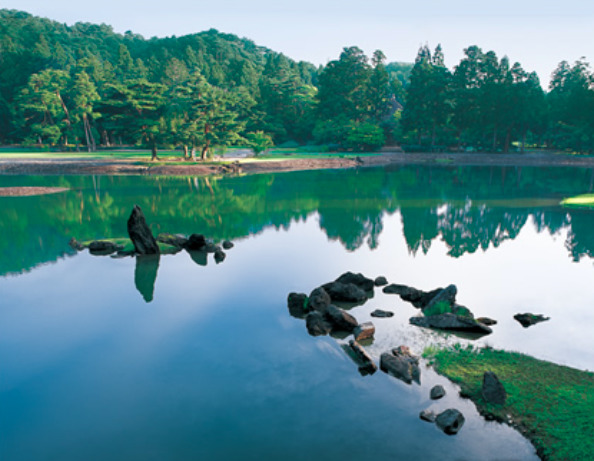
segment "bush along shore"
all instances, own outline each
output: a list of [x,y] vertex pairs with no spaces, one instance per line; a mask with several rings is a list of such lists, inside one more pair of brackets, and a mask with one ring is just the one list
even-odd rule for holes
[[[460,386],[462,396],[470,398],[487,419],[494,419],[512,425],[532,441],[540,458],[547,461],[590,460],[594,452],[594,417],[594,373],[579,370],[536,359],[519,353],[495,350],[488,348],[457,347],[436,350],[429,348],[423,354],[438,372]],[[496,403],[486,388],[490,374],[496,375],[503,389],[501,399]]]

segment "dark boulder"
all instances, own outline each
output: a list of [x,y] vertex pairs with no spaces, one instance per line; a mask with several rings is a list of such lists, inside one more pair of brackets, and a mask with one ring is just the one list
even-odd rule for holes
[[226,240],[222,242],[222,245],[223,249],[228,250],[234,247],[234,244],[230,241]]
[[307,295],[303,293],[297,293],[292,292],[288,296],[287,302],[289,310],[291,316],[298,318],[304,318],[307,312],[306,307],[307,299]]
[[226,257],[226,254],[222,251],[221,247],[220,249],[218,246],[214,253],[214,259],[216,263],[217,264],[218,264],[224,261]]
[[156,239],[157,241],[180,249],[185,248],[187,244],[188,240],[186,237],[180,234],[159,233]]
[[373,317],[380,318],[386,318],[393,317],[394,315],[394,313],[389,311],[379,310],[381,309],[377,309],[372,312],[369,314]]
[[523,313],[525,314],[518,314],[514,315],[514,319],[518,321],[524,328],[527,328],[538,323],[551,319],[540,314]]
[[421,316],[409,318],[409,322],[414,325],[427,328],[433,328],[443,330],[448,330],[472,333],[487,334],[492,333],[492,329],[485,325],[478,322],[472,318],[464,316],[458,316],[452,313],[444,313],[442,314],[425,317]]
[[366,292],[353,283],[332,282],[323,286],[324,288],[329,295],[332,301],[354,302],[356,303],[367,300]]
[[455,300],[457,293],[457,287],[452,284],[445,288],[440,290],[436,295],[432,297],[430,301],[424,306],[422,307],[423,311],[428,310],[439,304],[445,304],[451,308],[455,304]]
[[320,312],[315,311],[308,313],[305,319],[306,321],[306,327],[310,335],[315,336],[320,336],[327,335],[332,330],[332,326],[326,321],[324,317]]
[[352,283],[360,288],[365,291],[369,291],[373,290],[374,286],[374,281],[366,277],[359,273],[346,272],[336,279],[336,282],[347,284]]
[[488,371],[484,373],[481,393],[486,402],[497,405],[504,405],[506,400],[507,395],[505,389],[502,384],[499,380],[495,373]]
[[420,382],[420,370],[418,366],[418,358],[412,355],[408,347],[404,346],[401,346],[392,350],[391,353],[383,353],[380,357],[380,369],[394,377],[403,381],[408,384],[410,384],[414,381],[418,383]]
[[191,234],[188,239],[185,248],[190,251],[199,251],[203,250],[206,245],[206,240],[203,234]]
[[326,319],[333,327],[333,329],[351,332],[358,326],[357,320],[351,315],[345,311],[333,305],[329,305],[326,310],[325,315]]
[[331,298],[323,287],[318,287],[312,291],[308,299],[308,305],[307,303],[308,310],[315,310],[321,312],[325,312],[331,303]]
[[464,416],[458,410],[454,409],[448,409],[443,412],[437,415],[435,422],[440,429],[444,432],[449,435],[453,435],[457,433],[461,428],[464,424],[465,420]]
[[156,240],[152,234],[146,222],[143,212],[138,205],[135,205],[127,222],[127,228],[130,239],[133,242],[135,249],[138,254],[159,254],[159,248]]
[[383,288],[383,292],[387,294],[398,294],[402,300],[412,303],[416,308],[423,308],[438,294],[444,289],[438,288],[434,290],[427,292],[405,285],[391,284]]
[[378,276],[374,281],[374,285],[377,287],[382,286],[384,286],[388,284],[386,277],[382,276]]
[[446,395],[446,392],[443,386],[439,385],[435,385],[431,390],[430,393],[430,397],[432,400],[436,400],[440,399]]
[[119,250],[123,249],[123,246],[119,245],[109,241],[92,241],[88,246],[89,252],[94,255],[109,255]]
[[374,336],[375,332],[375,328],[372,322],[364,322],[356,327],[353,331],[354,337],[356,341],[372,340]]
[[219,248],[212,240],[208,239],[207,239],[203,248],[203,251],[205,251],[208,253],[215,253]]

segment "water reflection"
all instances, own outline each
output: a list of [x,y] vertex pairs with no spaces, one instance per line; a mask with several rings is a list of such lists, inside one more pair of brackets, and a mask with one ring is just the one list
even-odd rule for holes
[[[337,240],[350,252],[362,247],[377,248],[386,215],[399,211],[403,225],[403,232],[410,252],[427,254],[436,240],[444,240],[452,258],[498,246],[515,238],[528,222],[534,222],[538,231],[555,235],[567,229],[566,247],[572,260],[594,256],[594,213],[582,210],[568,210],[557,205],[562,198],[592,190],[593,170],[572,168],[416,167],[356,171],[320,171],[238,177],[202,178],[90,177],[2,177],[7,186],[32,184],[69,187],[72,191],[61,195],[17,198],[0,198],[0,232],[7,237],[0,242],[0,274],[18,273],[71,254],[66,242],[73,236],[81,240],[126,236],[125,221],[133,204],[138,203],[153,223],[153,232],[203,233],[217,240],[241,238],[258,233],[269,227],[287,228],[291,222],[302,220],[316,211],[320,225],[330,240]],[[197,264],[205,264],[205,255],[191,255]]]
[[146,303],[152,302],[154,295],[155,283],[159,266],[160,259],[160,255],[156,254],[157,255],[137,255],[134,276],[134,280],[136,288],[142,296]]

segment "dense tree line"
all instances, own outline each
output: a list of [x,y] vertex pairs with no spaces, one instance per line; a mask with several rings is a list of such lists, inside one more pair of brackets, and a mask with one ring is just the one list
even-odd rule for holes
[[548,93],[543,90],[536,74],[525,71],[519,63],[511,64],[509,59],[470,45],[461,61],[452,71],[445,66],[441,46],[432,51],[426,46],[420,48],[414,64],[388,63],[379,49],[369,58],[358,47],[346,47],[338,58],[318,68],[307,62],[297,62],[247,40],[212,30],[188,36],[146,39],[130,32],[116,34],[110,26],[78,23],[71,27],[14,10],[0,10],[0,143],[39,144],[93,150],[99,146],[140,145],[151,149],[156,159],[160,148],[179,148],[185,157],[206,157],[213,148],[237,144],[250,145],[258,152],[272,145],[322,144],[331,149],[374,150],[386,144],[401,144],[408,150],[465,150],[498,151],[523,150],[526,145],[586,152],[594,151],[594,77],[587,63],[581,60],[572,65],[562,61],[554,72]]

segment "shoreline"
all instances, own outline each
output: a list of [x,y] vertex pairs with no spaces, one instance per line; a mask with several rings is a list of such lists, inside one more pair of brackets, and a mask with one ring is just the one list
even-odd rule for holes
[[251,174],[328,169],[343,169],[363,167],[414,165],[454,166],[549,167],[575,167],[594,168],[594,156],[582,156],[560,153],[541,152],[516,154],[454,153],[418,153],[386,152],[381,154],[356,156],[351,154],[343,157],[336,156],[332,157],[320,155],[320,158],[306,158],[287,155],[286,159],[249,158],[229,157],[203,163],[166,159],[157,162],[143,161],[136,159],[126,159],[108,158],[104,159],[77,157],[72,159],[56,158],[6,159],[0,153],[0,175],[160,175],[183,176],[203,176],[233,174]]

